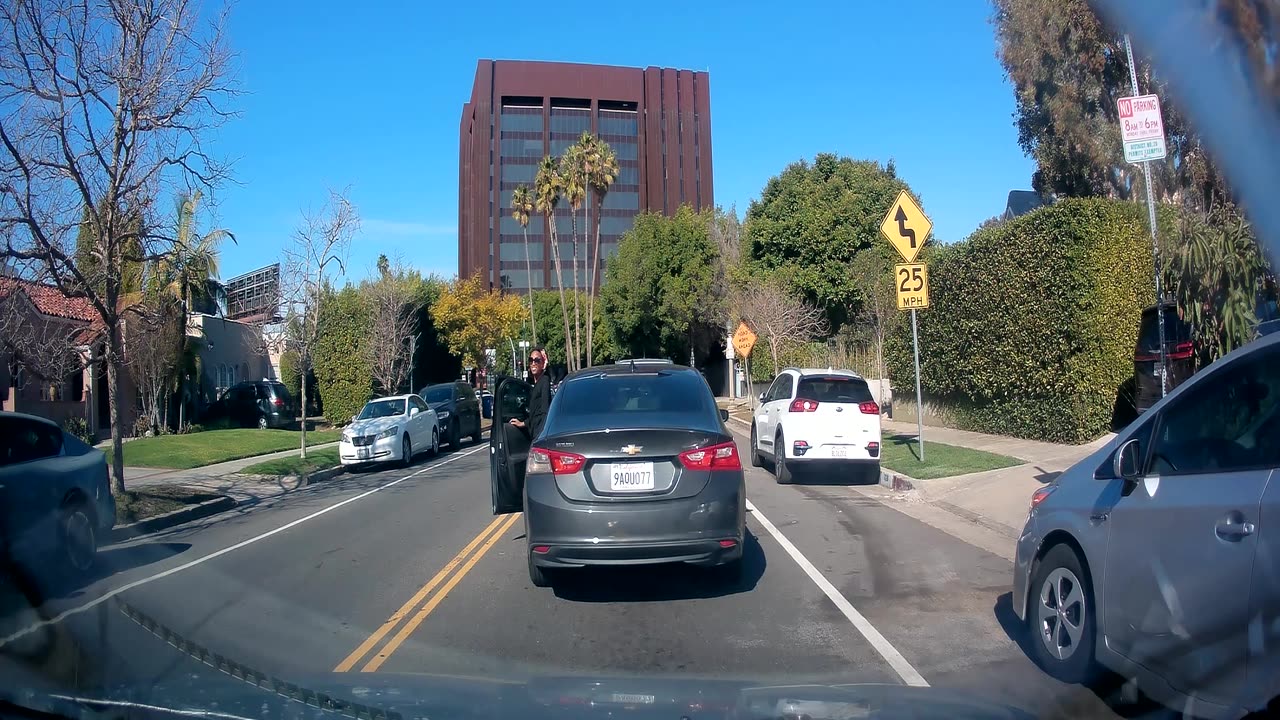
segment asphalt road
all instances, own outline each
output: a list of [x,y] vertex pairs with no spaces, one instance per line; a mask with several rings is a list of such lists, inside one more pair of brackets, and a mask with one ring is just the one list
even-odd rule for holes
[[103,551],[98,579],[40,609],[45,620],[7,608],[0,629],[0,677],[75,684],[88,694],[101,687],[158,688],[191,677],[195,668],[217,667],[222,677],[274,677],[301,684],[357,675],[365,685],[421,676],[479,677],[514,682],[549,676],[677,677],[698,682],[923,684],[1046,717],[1114,717],[1092,691],[1055,682],[1036,668],[1019,645],[1022,636],[1009,607],[1010,561],[901,512],[880,487],[849,487],[837,478],[810,478],[779,487],[765,470],[749,469],[747,572],[733,585],[692,567],[576,571],[554,589],[533,588],[527,578],[521,516],[490,516],[487,444],[418,461],[413,468],[356,474],[266,503],[213,517]]

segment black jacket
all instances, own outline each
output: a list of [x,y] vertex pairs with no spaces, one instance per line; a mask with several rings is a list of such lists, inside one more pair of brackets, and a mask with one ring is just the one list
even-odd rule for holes
[[531,439],[536,440],[544,427],[551,399],[550,382],[544,373],[534,384],[531,392],[529,410],[529,417],[527,421],[527,425]]

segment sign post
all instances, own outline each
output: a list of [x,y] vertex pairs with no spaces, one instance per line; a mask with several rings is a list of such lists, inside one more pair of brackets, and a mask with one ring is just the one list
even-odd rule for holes
[[745,322],[740,322],[732,337],[732,344],[735,351],[742,357],[747,376],[747,393],[751,400],[751,405],[754,413],[756,402],[749,361],[750,354],[758,337]]
[[1156,219],[1149,161],[1163,159],[1167,152],[1159,98],[1155,94],[1139,96],[1135,65],[1129,36],[1126,32],[1124,39],[1133,96],[1118,99],[1117,103],[1126,163],[1142,163],[1154,262],[1154,279],[1159,349],[1159,370],[1162,398],[1167,394],[1167,359],[1161,271],[1162,264],[1158,242]]
[[919,457],[922,463],[925,458],[923,435],[923,406],[921,389],[917,310],[929,308],[928,276],[927,264],[915,262],[931,231],[931,222],[905,188],[899,194],[881,222],[880,231],[900,255],[905,262],[894,266],[895,283],[899,310],[910,310],[911,314],[916,393]]

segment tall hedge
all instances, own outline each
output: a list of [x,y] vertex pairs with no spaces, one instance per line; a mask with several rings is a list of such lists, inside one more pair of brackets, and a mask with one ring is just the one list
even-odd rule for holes
[[[931,307],[919,313],[923,391],[929,400],[943,405],[967,429],[1059,442],[1086,442],[1110,430],[1116,399],[1133,375],[1132,356],[1142,308],[1153,302],[1152,257],[1145,210],[1140,204],[1094,199],[1068,199],[996,226],[984,228],[934,257],[930,265]],[[886,359],[899,396],[909,394],[914,385],[910,323],[903,323],[887,344]]]
[[318,338],[313,355],[313,367],[326,418],[333,425],[346,425],[373,395],[372,369],[369,326],[371,322],[370,312],[367,301],[353,285],[339,290],[326,292],[321,300]]

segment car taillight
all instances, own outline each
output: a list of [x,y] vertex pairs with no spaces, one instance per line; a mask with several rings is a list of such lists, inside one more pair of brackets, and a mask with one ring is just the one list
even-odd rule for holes
[[1171,352],[1167,354],[1167,359],[1176,360],[1188,359],[1192,357],[1193,349],[1193,344],[1190,342],[1184,342],[1176,345]]
[[798,398],[791,403],[789,410],[791,412],[814,412],[818,407],[819,403],[815,400]]
[[1057,487],[1052,485],[1037,489],[1033,494],[1030,503],[1030,509],[1034,509],[1052,494]]
[[529,452],[526,469],[526,474],[539,473],[551,473],[556,475],[571,474],[579,471],[585,462],[585,456],[565,452],[534,448]]
[[685,468],[693,470],[741,470],[741,464],[734,442],[730,441],[702,449],[686,451],[679,455],[679,460]]
[[278,397],[274,397],[273,402],[274,406],[278,407],[283,408],[285,404],[282,398]]
[[879,405],[873,401],[868,401],[859,403],[860,412],[864,414],[869,414],[878,415],[880,411]]

